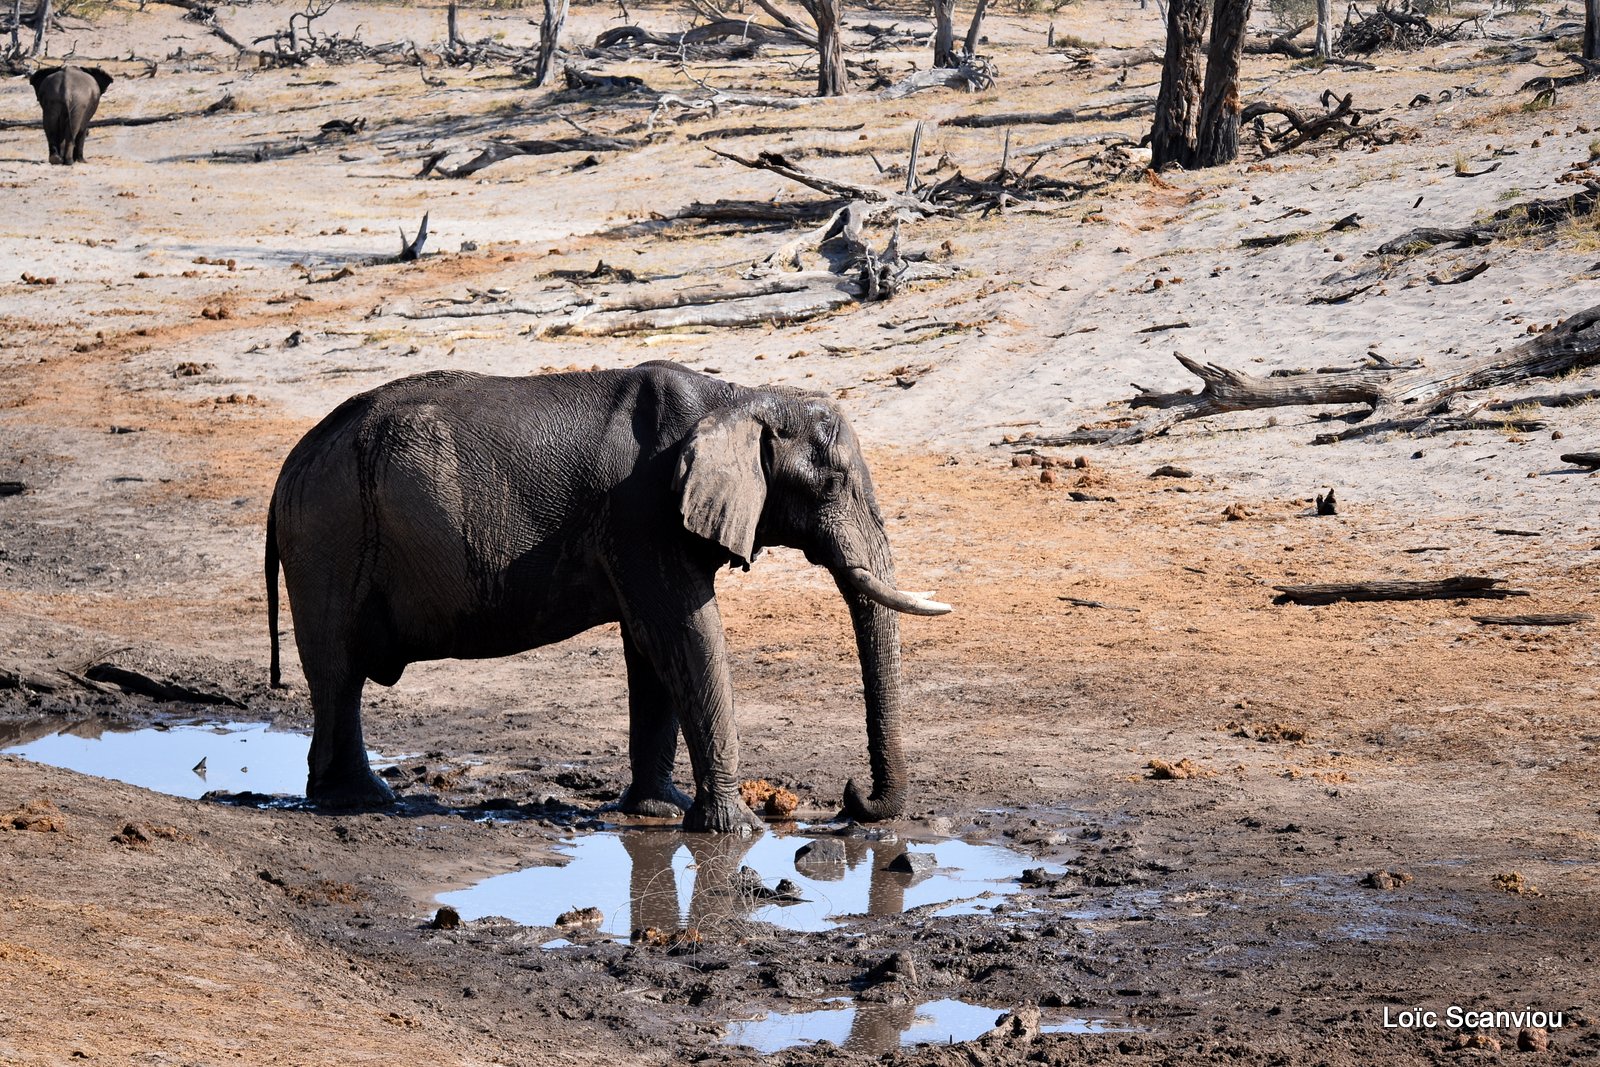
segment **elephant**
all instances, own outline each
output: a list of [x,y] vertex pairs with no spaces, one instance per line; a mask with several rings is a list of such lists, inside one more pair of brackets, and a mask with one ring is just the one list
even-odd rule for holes
[[84,161],[83,148],[89,126],[102,94],[114,79],[102,69],[65,66],[37,70],[30,79],[43,112],[43,124],[49,147],[49,163],[67,165]]
[[[500,657],[557,642],[604,623],[620,622],[628,687],[630,783],[617,804],[623,812],[682,818],[688,831],[743,832],[763,825],[741,799],[728,653],[715,593],[715,574],[723,566],[748,568],[765,546],[791,546],[830,572],[851,616],[864,687],[871,793],[846,783],[844,811],[861,822],[894,818],[907,801],[898,614],[939,615],[951,607],[895,588],[892,553],[857,437],[838,407],[823,397],[784,388],[744,388],[663,360],[630,369],[506,377],[440,370],[397,380],[346,401],[306,434],[285,459],[267,512],[265,562],[273,686],[281,685],[277,620],[280,563],[313,712],[307,798],[321,806],[383,806],[394,796],[369,768],[359,712],[364,680],[391,687],[412,661]],[[677,789],[672,776],[680,730],[693,767],[694,798]]]

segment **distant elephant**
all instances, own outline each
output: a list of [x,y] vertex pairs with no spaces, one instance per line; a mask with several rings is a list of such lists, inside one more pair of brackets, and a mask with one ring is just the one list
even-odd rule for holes
[[[861,821],[891,818],[903,811],[907,781],[903,750],[898,612],[939,615],[951,608],[896,589],[890,547],[856,437],[836,405],[819,397],[788,390],[742,388],[664,361],[625,370],[504,378],[438,371],[398,380],[346,401],[303,438],[286,459],[268,511],[265,560],[273,685],[280,684],[276,589],[280,559],[314,714],[307,795],[318,804],[363,806],[390,802],[393,794],[368,768],[359,711],[364,679],[392,686],[408,664],[424,659],[501,657],[565,639],[600,624],[620,621],[629,689],[631,782],[619,805],[633,814],[683,815],[687,829],[726,832],[762,825],[741,799],[728,657],[713,584],[721,565],[749,565],[763,546],[791,546],[830,570],[852,616],[864,683],[872,792],[865,798],[851,781],[843,793],[847,812]],[[687,742],[697,792],[693,802],[672,783],[679,729]]]
[[38,70],[30,78],[43,112],[43,124],[49,147],[49,163],[67,165],[84,161],[83,147],[90,123],[102,94],[113,81],[112,76],[97,68],[82,68],[67,66]]

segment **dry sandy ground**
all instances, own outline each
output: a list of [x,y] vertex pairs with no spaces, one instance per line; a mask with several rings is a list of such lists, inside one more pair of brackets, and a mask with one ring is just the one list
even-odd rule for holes
[[[0,475],[31,489],[0,501],[0,665],[72,669],[103,656],[237,694],[244,719],[308,726],[303,694],[268,692],[259,558],[265,502],[282,455],[315,420],[349,394],[412,371],[448,366],[513,374],[670,358],[744,382],[798,384],[836,394],[868,443],[904,581],[958,604],[957,614],[904,626],[917,794],[900,834],[994,840],[1067,865],[1069,878],[991,916],[879,918],[840,933],[793,935],[742,925],[687,952],[614,944],[543,953],[549,933],[490,922],[427,930],[436,894],[543,858],[625,781],[621,647],[611,627],[503,662],[416,665],[397,689],[368,693],[368,741],[381,752],[429,754],[404,814],[331,815],[187,801],[0,757],[0,809],[50,802],[0,834],[0,1061],[22,1063],[317,1063],[417,1058],[441,1063],[668,1062],[745,1056],[716,1042],[728,1021],[875,989],[862,976],[894,951],[918,960],[910,1001],[956,997],[1002,1009],[1039,1002],[1135,1028],[1130,1034],[1028,1037],[892,1054],[902,1062],[1426,1062],[1517,1055],[1514,1028],[1468,1049],[1454,1031],[1383,1029],[1385,1007],[1542,1008],[1569,1012],[1540,1061],[1600,1054],[1593,930],[1600,919],[1594,628],[1480,628],[1483,611],[1596,612],[1595,479],[1558,461],[1600,437],[1595,405],[1545,410],[1546,430],[1308,444],[1323,425],[1312,408],[1194,423],[1138,447],[1069,450],[1088,462],[1047,485],[993,442],[1120,415],[1131,386],[1185,385],[1173,352],[1255,370],[1352,364],[1371,352],[1446,367],[1597,302],[1600,238],[1591,220],[1546,237],[1418,257],[1348,304],[1306,302],[1412,225],[1462,226],[1513,201],[1571,190],[1557,179],[1591,158],[1598,89],[1565,89],[1551,109],[1524,111],[1533,63],[1427,71],[1484,55],[1482,39],[1381,60],[1376,72],[1311,71],[1280,57],[1248,61],[1246,92],[1309,105],[1324,88],[1349,90],[1406,136],[1371,153],[1355,145],[1116,185],[1052,212],[917,222],[902,237],[915,251],[948,244],[965,277],[802,325],[594,340],[529,337],[526,316],[414,322],[378,311],[498,287],[525,296],[600,260],[655,277],[733,278],[785,236],[629,225],[700,199],[801,196],[794,185],[717,160],[690,134],[758,123],[790,131],[716,142],[745,154],[776,148],[827,174],[873,182],[878,160],[903,160],[913,125],[973,110],[1045,109],[1154,92],[1155,66],[1120,66],[1162,33],[1156,12],[1120,2],[1058,12],[1056,30],[1105,44],[1089,68],[1042,48],[1046,16],[992,19],[1001,90],[670,120],[649,146],[578,169],[571,154],[508,160],[461,182],[413,177],[432,151],[468,152],[490,134],[612,133],[649,118],[649,107],[530,91],[502,69],[431,70],[363,64],[258,72],[173,8],[115,6],[54,40],[118,74],[102,117],[197,112],[229,93],[236,110],[91,134],[86,167],[48,168],[36,128],[0,132],[4,335],[0,340]],[[826,577],[783,551],[723,583],[747,772],[792,786],[808,810],[827,811],[866,760],[849,626]],[[1275,583],[1497,575],[1533,595],[1513,602],[1272,606]],[[18,739],[86,718],[205,714],[128,697],[0,693],[0,737]],[[796,56],[743,64],[608,64],[666,90],[715,84],[804,92]],[[439,38],[440,11],[342,5],[318,25],[374,41]],[[981,176],[999,161],[1001,131],[931,126],[922,159]],[[527,10],[463,12],[464,34],[531,42]],[[1140,121],[1017,127],[1012,150],[1080,132],[1143,132]],[[527,804],[548,796],[572,803],[492,825],[461,816],[491,797]],[[259,3],[222,14],[241,38],[281,28],[291,7]],[[1356,211],[1362,227],[1250,252],[1241,237],[1327,226]],[[409,266],[384,262],[426,209],[437,253]],[[0,115],[33,118],[33,95],[19,78],[0,90]],[[1180,781],[1149,778],[1148,761],[1188,758],[1199,773]],[[1368,872],[1403,869],[1415,880],[1388,891],[1359,885]],[[1414,95],[1463,85],[1484,93],[1408,109]],[[317,143],[322,122],[360,117],[364,133]],[[296,139],[310,151],[255,163],[238,155]],[[583,8],[574,33],[590,40],[613,13]],[[1313,491],[1338,489],[1338,517],[1311,516]],[[1531,33],[1536,13],[1490,20],[1495,33]],[[1484,260],[1489,271],[1462,286],[1427,283]],[[1520,393],[1596,388],[1586,373]],[[896,73],[923,55],[891,51],[871,56]],[[149,828],[147,843],[112,840],[130,820]],[[653,9],[641,21],[665,31],[680,16]],[[1170,462],[1196,477],[1150,478]],[[799,1049],[794,1063],[845,1056]]]

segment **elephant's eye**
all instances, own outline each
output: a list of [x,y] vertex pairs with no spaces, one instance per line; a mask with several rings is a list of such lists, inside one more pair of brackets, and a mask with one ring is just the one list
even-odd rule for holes
[[824,490],[827,496],[832,497],[841,494],[844,490],[847,483],[846,475],[838,471],[830,471],[825,475],[824,484]]

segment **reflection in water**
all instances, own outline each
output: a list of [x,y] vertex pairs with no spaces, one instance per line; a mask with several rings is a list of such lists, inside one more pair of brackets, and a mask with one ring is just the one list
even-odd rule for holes
[[[467,889],[439,895],[438,902],[455,907],[466,920],[498,915],[526,925],[546,926],[572,907],[596,906],[604,913],[602,931],[620,938],[650,926],[667,932],[686,925],[709,931],[731,921],[752,918],[791,930],[830,930],[852,915],[891,915],[916,907],[953,902],[940,915],[991,907],[994,897],[1017,892],[1020,871],[1038,862],[1004,848],[948,841],[929,844],[834,838],[844,846],[844,862],[828,870],[795,867],[795,852],[814,838],[768,832],[758,837],[688,834],[660,829],[631,829],[593,834],[559,846],[570,858],[563,867],[532,867],[487,879]],[[890,862],[907,850],[932,855],[938,868],[918,876],[886,869]],[[800,902],[774,902],[753,884],[757,878],[768,887],[783,878],[798,885]],[[740,873],[747,866],[755,877]]]
[[18,729],[14,735],[19,741],[0,751],[45,764],[118,781],[177,796],[197,798],[210,791],[300,794],[306,786],[308,735],[272,730],[264,723],[225,723],[119,730],[98,718],[61,729],[57,720],[48,731],[33,723]]
[[[881,1053],[900,1047],[934,1042],[967,1041],[982,1035],[994,1027],[1004,1010],[947,998],[915,1005],[893,1005],[851,1002],[848,998],[836,998],[831,1008],[790,1014],[770,1013],[760,1019],[730,1023],[723,1043],[752,1047],[764,1055],[800,1045],[827,1041],[854,1052]],[[1114,1029],[1101,1022],[1078,1019],[1070,1019],[1040,1026],[1043,1032],[1095,1033]]]

